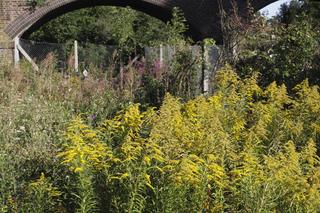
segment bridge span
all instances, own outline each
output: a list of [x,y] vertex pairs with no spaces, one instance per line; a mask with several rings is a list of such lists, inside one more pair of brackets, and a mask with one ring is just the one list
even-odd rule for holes
[[[189,28],[189,33],[194,40],[200,40],[204,38],[213,38],[218,41],[221,41],[221,36],[219,10],[222,6],[226,10],[232,8],[232,0],[46,0],[41,6],[34,8],[30,8],[27,0],[0,0],[0,57],[13,57],[14,38],[25,36],[31,33],[47,22],[68,12],[82,8],[102,5],[113,6],[129,6],[134,9],[141,11],[166,22],[171,18],[171,12],[173,7],[178,7],[184,12]],[[277,0],[251,0],[251,5],[255,11],[257,11]],[[239,10],[244,12],[247,7],[248,0],[236,0]]]

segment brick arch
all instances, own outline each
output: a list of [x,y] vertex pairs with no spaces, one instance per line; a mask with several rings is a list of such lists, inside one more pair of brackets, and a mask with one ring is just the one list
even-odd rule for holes
[[[222,3],[224,8],[231,8],[231,0],[46,0],[46,3],[42,6],[33,11],[27,10],[20,14],[13,20],[4,26],[4,31],[11,39],[24,34],[29,34],[48,21],[66,13],[75,10],[86,7],[103,5],[116,6],[129,6],[135,9],[146,13],[161,20],[166,21],[170,19],[172,7],[178,7],[182,9],[187,20],[189,28],[189,34],[196,40],[198,40],[209,37],[216,39],[217,41],[221,41],[219,10],[219,2]],[[277,0],[252,0],[251,2],[253,7],[256,11]],[[240,10],[244,10],[248,0],[236,0]],[[27,0],[16,0],[16,2],[24,2]],[[11,0],[3,0],[6,2],[13,1]]]
[[[39,8],[32,11],[26,11],[22,14],[18,16],[15,20],[11,22],[5,27],[4,31],[10,38],[14,38],[25,34],[29,34],[47,22],[68,12],[83,8],[94,6],[129,6],[136,10],[141,11],[159,19],[164,21],[168,21],[171,16],[171,11],[174,6],[177,6],[177,4],[172,4],[172,0],[50,0]],[[192,33],[196,35],[197,34],[196,29],[191,29]]]

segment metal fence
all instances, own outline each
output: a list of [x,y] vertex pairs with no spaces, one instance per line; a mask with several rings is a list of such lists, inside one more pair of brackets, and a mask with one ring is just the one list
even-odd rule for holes
[[49,55],[53,55],[56,61],[57,65],[60,69],[64,69],[67,68],[67,46],[64,44],[52,43],[44,42],[32,41],[23,39],[19,39],[19,43],[20,45],[34,62],[38,65],[40,65]]
[[[121,58],[116,46],[109,46],[98,44],[87,43],[83,44],[73,45],[73,43],[65,44],[32,41],[23,39],[19,39],[19,44],[26,54],[36,66],[39,66],[44,60],[50,56],[55,59],[58,68],[62,70],[66,69],[87,70],[89,66],[94,66],[102,70],[108,70],[109,65],[112,65],[114,69],[121,68],[121,67],[131,63],[130,59],[126,58]],[[220,52],[218,46],[207,47],[204,49],[200,46],[190,46],[184,48],[189,57],[188,60],[196,62],[198,64],[192,64],[192,68],[196,74],[193,76],[201,87],[195,89],[206,92],[211,91],[210,84],[215,71],[218,68]],[[177,52],[182,50],[171,46],[160,45],[156,47],[145,47],[141,57],[144,62],[147,69],[158,66],[165,67],[170,70],[178,56]],[[75,46],[77,46],[77,51],[75,51]]]

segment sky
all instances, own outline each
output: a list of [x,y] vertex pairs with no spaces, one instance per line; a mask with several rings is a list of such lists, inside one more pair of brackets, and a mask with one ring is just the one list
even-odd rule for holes
[[267,17],[271,18],[271,17],[276,15],[278,13],[280,6],[281,5],[285,3],[288,3],[292,0],[280,0],[276,2],[272,4],[271,4],[264,8],[260,10],[262,13],[266,13]]

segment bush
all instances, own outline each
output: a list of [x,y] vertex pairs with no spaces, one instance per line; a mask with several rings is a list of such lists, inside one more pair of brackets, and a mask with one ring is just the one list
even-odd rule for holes
[[[174,97],[167,95],[161,108],[157,111],[150,109],[142,113],[137,105],[131,105],[111,119],[105,120],[95,129],[83,124],[83,120],[76,120],[76,127],[73,122],[69,128],[75,129],[74,134],[65,144],[61,162],[71,162],[66,165],[72,170],[76,167],[72,162],[82,156],[88,164],[85,168],[91,168],[91,187],[96,190],[92,197],[102,211],[120,212],[124,211],[133,212],[219,212],[264,212],[268,211],[291,212],[315,212],[320,206],[320,163],[317,151],[319,144],[320,122],[320,96],[318,87],[311,87],[306,80],[296,87],[295,97],[288,96],[284,85],[279,86],[274,83],[264,90],[258,86],[254,77],[239,82],[237,75],[227,66],[217,74],[215,94],[207,98],[201,96],[184,104]],[[98,147],[105,147],[82,153],[74,144],[81,144],[92,147],[93,143],[99,143]],[[81,174],[77,183],[81,185]],[[101,194],[108,195],[101,199]]]
[[[3,67],[0,77],[0,192],[0,212],[11,212],[16,210],[29,212],[45,210],[47,212],[56,211],[63,202],[70,203],[67,196],[60,197],[58,201],[51,205],[44,204],[43,200],[51,202],[46,191],[47,186],[58,187],[62,191],[72,188],[73,178],[69,171],[59,164],[57,155],[63,140],[64,131],[72,117],[85,112],[92,125],[112,114],[125,102],[125,98],[116,98],[115,92],[109,89],[107,82],[94,76],[84,79],[76,75],[63,74],[53,70],[54,65],[50,62],[42,64],[39,74],[24,64],[18,71]],[[67,208],[74,208],[69,203]],[[39,185],[33,185],[39,180]],[[41,180],[41,173],[45,175]]]
[[[318,86],[310,86],[307,80],[296,86],[292,96],[287,95],[286,86],[272,83],[265,89],[259,87],[255,76],[241,80],[228,65],[216,73],[214,94],[208,97],[200,96],[186,102],[167,94],[159,109],[152,108],[146,109],[138,104],[127,104],[126,98],[119,98],[121,93],[110,89],[106,85],[106,81],[96,76],[83,79],[77,75],[57,73],[44,64],[42,73],[34,73],[29,68],[2,73],[0,82],[0,211],[5,212],[57,212],[223,212],[316,212],[320,207],[320,161],[319,157],[320,127],[320,95]],[[116,113],[119,108],[123,109]]]

